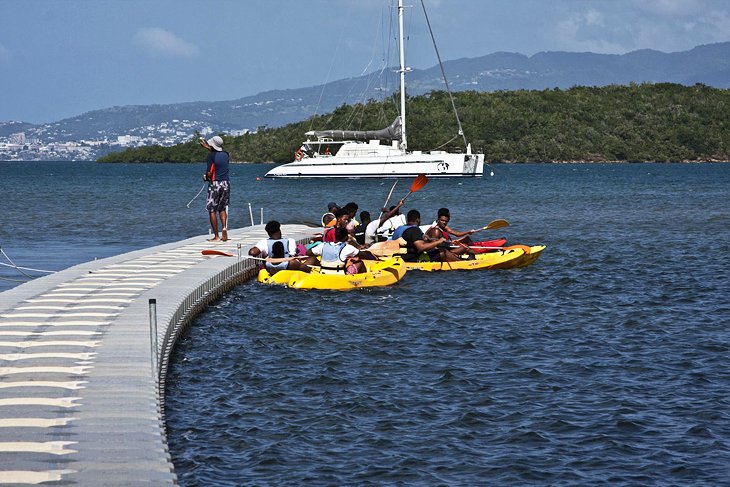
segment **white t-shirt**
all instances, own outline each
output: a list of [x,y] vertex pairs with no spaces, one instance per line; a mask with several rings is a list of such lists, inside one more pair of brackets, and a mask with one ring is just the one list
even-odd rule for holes
[[388,237],[392,234],[395,229],[399,227],[407,224],[406,215],[399,214],[392,217],[387,220],[378,228],[376,233],[384,236]]
[[369,244],[375,243],[376,239],[375,238],[377,230],[380,225],[379,219],[374,221],[370,222],[367,226],[365,230],[364,244],[368,245]]
[[[282,240],[286,242],[285,246],[285,250],[288,252],[289,256],[297,256],[297,245],[294,239],[290,238],[283,238],[279,240]],[[260,253],[259,257],[264,258],[268,257],[268,241],[271,239],[263,239],[256,243],[255,248],[259,248]]]

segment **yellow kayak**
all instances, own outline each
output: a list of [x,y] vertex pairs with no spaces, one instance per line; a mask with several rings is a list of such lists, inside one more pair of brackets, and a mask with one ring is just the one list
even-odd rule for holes
[[537,260],[546,246],[542,245],[537,245],[535,246],[530,246],[530,252],[526,253],[518,258],[511,267],[519,268],[528,266]]
[[400,257],[393,257],[382,261],[364,261],[368,272],[350,275],[344,274],[321,274],[319,267],[313,267],[310,273],[299,271],[281,270],[272,275],[265,269],[260,270],[258,276],[258,282],[266,284],[274,284],[285,285],[291,288],[302,289],[346,290],[364,287],[378,287],[392,285],[399,281],[405,274],[407,269]]
[[506,247],[502,250],[494,252],[480,254],[476,254],[473,260],[464,259],[451,262],[433,262],[429,261],[409,262],[405,262],[405,266],[409,270],[434,271],[465,270],[488,269],[505,269],[528,266],[537,259],[546,246],[534,246],[517,245]]

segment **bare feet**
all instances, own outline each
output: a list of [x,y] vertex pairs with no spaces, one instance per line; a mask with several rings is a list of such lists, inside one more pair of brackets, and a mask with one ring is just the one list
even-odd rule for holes
[[220,238],[216,236],[216,237],[209,239],[207,239],[207,241],[212,242],[218,242],[222,240]]
[[227,241],[228,239],[227,229],[223,229],[222,232],[222,241]]

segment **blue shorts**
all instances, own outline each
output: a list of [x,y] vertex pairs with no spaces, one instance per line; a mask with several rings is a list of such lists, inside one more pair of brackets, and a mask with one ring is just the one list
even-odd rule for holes
[[226,211],[230,197],[230,186],[229,181],[225,180],[226,181],[214,181],[209,184],[206,205],[206,209],[209,213]]

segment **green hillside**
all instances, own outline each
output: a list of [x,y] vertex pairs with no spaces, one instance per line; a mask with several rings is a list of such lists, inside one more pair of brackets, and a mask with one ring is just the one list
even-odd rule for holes
[[[486,162],[604,161],[694,161],[707,160],[730,161],[730,90],[712,88],[699,84],[692,87],[665,83],[622,86],[582,87],[536,91],[460,92],[454,94],[466,136],[475,151],[484,152]],[[332,113],[278,128],[262,128],[256,133],[235,137],[224,137],[226,147],[234,161],[268,162],[291,162],[295,151],[302,143],[306,131],[316,129],[378,129],[389,125],[397,115],[395,99],[340,107]],[[462,149],[448,95],[444,92],[434,92],[408,99],[408,134],[409,150],[428,150],[437,148]],[[172,147],[154,146],[127,150],[102,157],[98,162],[198,162],[204,159],[205,151],[196,144],[197,133],[189,142]]]

